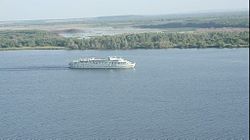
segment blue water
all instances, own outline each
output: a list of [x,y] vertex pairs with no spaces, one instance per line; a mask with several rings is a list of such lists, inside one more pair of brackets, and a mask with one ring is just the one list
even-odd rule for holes
[[[249,70],[249,49],[167,49],[165,50],[132,50],[110,51],[66,51],[62,50],[54,51],[0,51],[0,139],[249,139]],[[103,57],[113,55],[122,56],[136,62],[136,69],[116,70],[74,70],[66,68],[69,61],[84,56],[98,56]]]

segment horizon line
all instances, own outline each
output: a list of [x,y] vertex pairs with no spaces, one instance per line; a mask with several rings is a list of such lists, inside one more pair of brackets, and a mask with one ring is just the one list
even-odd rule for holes
[[28,19],[18,19],[4,20],[0,20],[0,22],[24,22],[29,21],[50,20],[58,20],[81,19],[101,18],[106,17],[115,17],[132,16],[161,16],[174,15],[178,15],[195,14],[202,14],[215,13],[232,12],[247,12],[249,15],[249,8],[243,8],[239,9],[223,9],[205,10],[193,11],[187,12],[175,13],[177,12],[162,14],[144,14],[146,15],[140,14],[128,14],[110,15],[96,16],[78,17],[74,17],[56,18],[46,18]]

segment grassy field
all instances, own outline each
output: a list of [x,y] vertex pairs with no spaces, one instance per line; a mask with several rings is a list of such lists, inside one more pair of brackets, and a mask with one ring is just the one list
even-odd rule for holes
[[161,28],[159,29],[165,28],[164,25],[168,28],[176,28],[185,27],[186,24],[189,27],[193,25],[196,29],[200,27],[197,25],[202,25],[202,28],[206,27],[205,24],[209,27],[217,26],[222,27],[236,27],[240,28],[242,27],[246,28],[249,27],[249,16],[248,11],[236,11],[232,12],[199,13],[193,14],[183,14],[161,15],[146,16],[136,15],[118,16],[87,18],[70,19],[36,20],[11,21],[0,21],[0,30],[23,30],[27,29],[36,30],[49,30],[47,31],[70,29],[78,29],[80,30],[97,28],[98,29],[108,27],[116,29],[119,28]]

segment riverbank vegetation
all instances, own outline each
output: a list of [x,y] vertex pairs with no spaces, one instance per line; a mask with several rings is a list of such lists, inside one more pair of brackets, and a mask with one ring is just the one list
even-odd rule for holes
[[186,33],[152,33],[130,34],[126,35],[106,36],[98,37],[89,39],[81,40],[75,40],[76,47],[80,49],[90,49],[88,48],[95,49],[141,49],[139,48],[148,49],[173,48],[230,48],[249,47],[249,32],[188,32]]
[[[183,32],[172,32],[174,33],[167,32],[149,33],[129,34],[125,34],[110,36],[102,36],[86,39],[66,38],[54,33],[46,31],[32,30],[11,31],[0,31],[0,48],[5,49],[9,48],[21,49],[27,47],[36,49],[48,46],[55,46],[55,48],[62,47],[72,49],[141,49],[149,49],[172,48],[234,48],[249,47],[249,31],[205,31]],[[49,49],[53,49],[53,47],[49,47]]]

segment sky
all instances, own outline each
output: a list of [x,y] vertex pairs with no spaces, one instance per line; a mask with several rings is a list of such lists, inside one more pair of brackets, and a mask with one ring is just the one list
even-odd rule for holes
[[96,17],[103,16],[126,15],[154,15],[186,13],[203,12],[207,11],[220,10],[240,10],[245,9],[249,10],[249,0],[0,0],[0,21],[15,20],[23,20],[46,19],[56,19],[73,18]]

